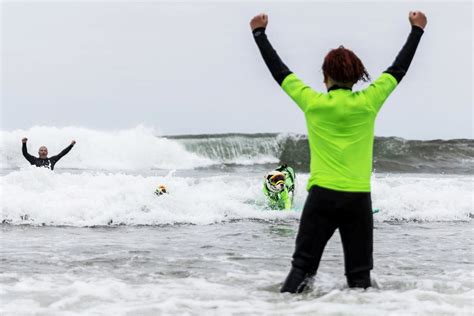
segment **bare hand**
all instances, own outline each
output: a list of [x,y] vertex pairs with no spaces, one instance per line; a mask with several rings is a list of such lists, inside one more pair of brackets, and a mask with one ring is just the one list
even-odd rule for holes
[[22,143],[27,143],[27,139],[28,140],[26,137],[22,139]]
[[252,31],[258,28],[262,28],[260,27],[266,28],[268,23],[268,15],[262,13],[256,16],[251,19],[250,24]]
[[423,29],[424,29],[427,23],[427,19],[424,13],[420,11],[410,11],[409,14],[409,20],[411,24],[412,25],[417,26]]
[[75,145],[76,143],[75,139],[74,141],[73,139],[71,142],[71,145]]

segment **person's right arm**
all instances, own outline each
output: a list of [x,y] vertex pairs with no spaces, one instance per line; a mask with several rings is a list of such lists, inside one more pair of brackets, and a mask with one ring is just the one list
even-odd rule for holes
[[421,11],[409,12],[409,21],[412,26],[411,31],[408,37],[406,42],[393,63],[385,72],[391,74],[397,81],[398,84],[405,75],[408,69],[415,54],[417,47],[424,32],[424,29],[427,23],[426,16]]
[[283,62],[271,44],[265,32],[268,24],[268,16],[265,14],[261,14],[253,17],[250,23],[254,39],[259,49],[263,59],[273,77],[282,88],[298,105],[303,111],[305,111],[310,100],[320,94],[313,90],[302,81],[294,74],[289,69]]
[[25,158],[26,159],[31,163],[29,164],[34,164],[35,157],[34,157],[28,153],[26,144],[27,142],[27,138],[23,138],[22,141],[22,153]]
[[373,101],[375,111],[378,112],[386,99],[401,81],[407,72],[415,53],[427,23],[426,15],[419,11],[409,12],[409,20],[412,27],[408,37],[403,47],[390,67],[366,89],[364,91]]

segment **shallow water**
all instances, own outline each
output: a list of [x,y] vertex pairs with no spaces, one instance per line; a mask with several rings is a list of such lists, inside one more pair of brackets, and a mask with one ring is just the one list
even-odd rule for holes
[[[0,265],[0,315],[11,315],[295,315],[474,315],[473,219],[474,209],[472,167],[474,159],[472,141],[405,142],[399,139],[382,140],[378,166],[385,166],[376,171],[372,179],[372,205],[381,211],[375,215],[374,287],[366,291],[347,289],[344,276],[342,250],[337,233],[329,243],[312,290],[302,295],[279,294],[279,288],[289,269],[299,218],[306,196],[307,173],[297,171],[295,200],[292,212],[266,211],[261,179],[287,153],[304,169],[307,157],[292,150],[301,140],[290,135],[242,136],[202,136],[174,139],[156,137],[153,131],[141,128],[114,132],[97,131],[71,127],[65,128],[36,127],[26,131],[1,132],[4,141],[0,145]],[[55,172],[29,166],[21,155],[19,141],[23,135],[35,135],[30,151],[46,141],[52,153],[60,150],[74,134],[79,144],[57,164]],[[153,193],[158,184],[166,184],[170,194],[157,197]],[[430,151],[443,152],[447,145],[449,153],[437,156]],[[390,173],[398,170],[412,170],[412,174]],[[438,172],[452,169],[456,171],[447,175]]]
[[288,271],[298,220],[243,220],[210,225],[184,225],[103,227],[91,228],[67,227],[2,226],[1,269],[0,279],[1,287],[2,314],[88,314],[101,313],[125,315],[188,314],[233,314],[382,315],[456,315],[473,314],[473,298],[474,278],[472,222],[407,223],[375,223],[375,268],[373,272],[374,287],[366,291],[348,289],[345,284],[342,249],[337,232],[328,245],[312,290],[304,295],[279,294],[278,290]]

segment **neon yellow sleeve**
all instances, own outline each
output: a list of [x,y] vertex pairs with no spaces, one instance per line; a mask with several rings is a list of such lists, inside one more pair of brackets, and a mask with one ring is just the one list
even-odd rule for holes
[[283,203],[282,203],[285,210],[287,210],[291,209],[291,200],[289,196],[289,194],[287,188],[285,188],[281,195],[280,194]]
[[370,105],[377,114],[381,108],[383,104],[390,94],[391,94],[398,84],[396,79],[391,74],[387,73],[383,73],[365,89],[360,92],[365,95],[368,100]]
[[317,98],[323,94],[318,92],[317,92],[308,86],[293,73],[285,77],[281,85],[282,89],[286,92],[301,109],[304,112],[306,112],[310,106],[314,104]]

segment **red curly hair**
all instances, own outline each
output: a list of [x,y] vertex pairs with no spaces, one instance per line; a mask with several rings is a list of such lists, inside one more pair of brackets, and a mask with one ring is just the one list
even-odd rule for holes
[[371,79],[364,65],[354,52],[341,46],[328,52],[324,60],[322,67],[325,83],[329,77],[339,83],[343,83],[354,84],[360,80],[368,82]]

